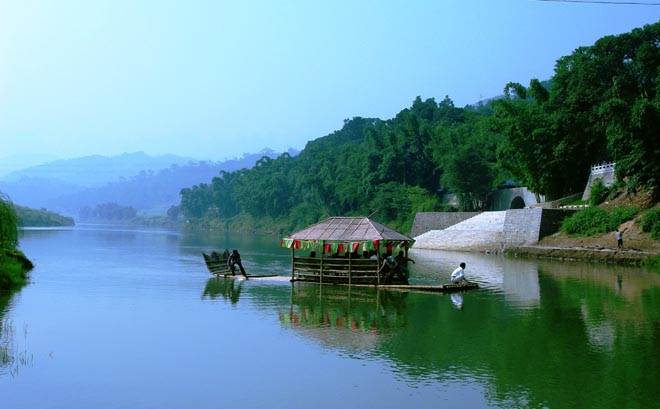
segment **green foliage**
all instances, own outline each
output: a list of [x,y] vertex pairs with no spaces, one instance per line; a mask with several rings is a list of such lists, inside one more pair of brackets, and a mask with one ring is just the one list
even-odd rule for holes
[[643,260],[641,264],[643,268],[644,267],[653,270],[659,273],[660,273],[660,255],[655,255],[657,256],[650,257]]
[[27,272],[33,268],[32,263],[27,259],[23,253],[15,249],[7,249],[0,248],[0,290],[7,290],[19,288],[27,283]]
[[606,211],[599,207],[589,207],[579,211],[570,217],[566,218],[562,223],[561,230],[570,235],[583,235],[590,236],[602,234],[608,231],[609,217]]
[[589,200],[589,204],[592,206],[596,206],[600,204],[606,200],[610,193],[610,189],[604,185],[602,179],[597,178],[592,182],[591,186]]
[[39,227],[66,226],[73,226],[74,222],[73,218],[63,216],[53,212],[48,211],[44,209],[38,209],[40,210],[15,205],[15,209],[22,226]]
[[389,227],[402,232],[408,232],[411,230],[414,217],[417,212],[437,211],[442,207],[437,196],[429,194],[427,191],[419,187],[404,185],[396,182],[392,182],[379,186],[372,201],[372,208],[377,211],[372,215],[378,220],[387,220]]
[[0,197],[0,290],[6,290],[20,287],[27,282],[27,272],[33,267],[31,262],[15,247],[18,245],[18,226],[19,220],[13,205],[7,198]]
[[[457,108],[448,97],[439,103],[417,97],[411,105],[389,120],[356,117],[345,121],[342,129],[310,142],[298,156],[264,157],[251,169],[222,173],[210,183],[181,190],[181,215],[192,224],[235,226],[238,221],[261,224],[263,219],[287,228],[312,223],[326,216],[374,214],[380,222],[406,230],[419,208],[438,210],[437,193],[441,188],[457,195],[461,210],[484,210],[488,193],[499,180],[514,179],[549,201],[582,191],[592,164],[615,159],[618,180],[625,180],[629,189],[650,188],[660,193],[660,142],[656,130],[660,128],[660,76],[657,69],[660,64],[660,22],[619,36],[607,36],[590,47],[582,47],[557,61],[551,82],[530,81],[528,88],[516,83],[506,84],[504,98],[478,108]],[[566,228],[577,234],[587,231],[593,234],[610,230],[611,223],[629,216],[609,212],[604,216],[595,209],[566,223]],[[592,194],[594,204],[609,194],[604,187],[596,185]]]
[[550,90],[534,79],[528,89],[514,83],[507,84],[504,99],[495,102],[493,126],[505,135],[506,141],[500,148],[499,164],[510,169],[516,178],[523,180],[526,186],[536,193],[545,194],[547,199],[557,198],[579,191],[593,163],[615,160],[618,180],[626,180],[630,191],[660,187],[660,161],[655,160],[660,156],[660,140],[657,136],[657,130],[660,126],[660,76],[657,69],[660,64],[660,22],[617,36],[609,36],[599,39],[593,46],[577,48],[572,54],[557,60]]
[[616,206],[609,209],[608,208],[608,212],[610,220],[609,229],[611,231],[615,229],[620,225],[628,221],[633,219],[639,212],[640,208],[633,206]]
[[633,218],[639,212],[639,208],[635,207],[618,206],[607,210],[596,206],[592,206],[577,212],[563,221],[561,230],[571,236],[593,236],[602,234],[613,231],[621,224]]
[[81,219],[88,221],[102,221],[121,222],[133,220],[137,215],[137,210],[129,206],[122,206],[113,202],[107,202],[109,203],[98,204],[94,208],[84,207],[79,211]]
[[18,226],[20,221],[13,205],[7,198],[0,196],[0,249],[6,249],[15,248],[18,243]]
[[660,206],[655,206],[645,212],[643,216],[639,219],[638,223],[644,232],[650,232],[652,238],[656,240],[660,240]]
[[441,179],[442,185],[458,195],[460,210],[469,211],[486,210],[488,192],[492,190],[496,176],[496,159],[495,152],[501,139],[499,135],[492,132],[485,118],[465,114],[465,123],[455,124],[450,127],[437,127],[432,143],[433,155],[435,162],[441,164],[443,172]]
[[[476,125],[481,116],[471,111],[468,115],[446,98],[439,104],[432,99],[423,101],[418,96],[411,108],[405,109],[389,122],[360,117],[346,120],[342,129],[322,138],[309,142],[304,150],[295,158],[285,154],[275,159],[261,158],[253,168],[232,172],[223,172],[209,184],[202,184],[181,190],[180,211],[183,217],[194,224],[220,219],[235,227],[238,220],[254,223],[266,217],[285,228],[292,226],[302,227],[326,217],[340,215],[377,215],[378,220],[392,226],[402,226],[409,229],[417,209],[428,211],[441,209],[437,193],[442,168],[434,159],[434,152],[444,149],[450,151],[457,146],[468,155],[476,146],[494,146],[495,142],[484,143],[481,130],[469,140],[471,148],[463,148],[460,138],[444,148],[440,146],[444,143],[438,135],[444,126],[451,126],[466,121],[475,123],[470,129],[486,128],[483,124]],[[493,180],[488,179],[480,185],[478,195],[483,198]],[[492,172],[480,172],[477,164],[470,164],[469,169],[479,178]],[[484,156],[491,161],[485,165],[489,170],[493,167],[494,155],[483,148]],[[471,160],[480,162],[482,158],[472,155]],[[489,138],[496,139],[497,135],[487,134]],[[473,189],[471,184],[464,189]]]

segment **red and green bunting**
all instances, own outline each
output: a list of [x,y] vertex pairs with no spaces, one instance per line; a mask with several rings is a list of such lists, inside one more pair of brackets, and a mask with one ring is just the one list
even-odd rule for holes
[[381,242],[380,240],[352,242],[327,242],[324,244],[319,240],[297,240],[285,238],[281,240],[280,245],[282,247],[297,250],[305,250],[332,253],[361,252],[375,250],[383,247],[388,251],[397,252],[410,246],[413,242],[401,241],[385,241]]

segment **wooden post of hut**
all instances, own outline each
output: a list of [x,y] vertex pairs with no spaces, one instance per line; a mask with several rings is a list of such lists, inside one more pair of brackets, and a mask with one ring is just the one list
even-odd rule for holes
[[321,260],[320,259],[319,283],[322,284],[323,282],[323,271],[324,265],[325,245],[325,240],[322,240],[321,243],[322,243]]
[[377,260],[376,266],[377,286],[381,285],[380,284],[380,261],[381,263],[380,256],[380,242],[376,250],[376,262]]
[[348,269],[349,281],[349,285],[353,284],[352,283],[352,253],[353,255],[352,249],[352,245],[349,244],[349,264]]
[[292,244],[291,251],[291,267],[292,265],[291,272],[291,280],[292,282],[295,281],[295,245]]

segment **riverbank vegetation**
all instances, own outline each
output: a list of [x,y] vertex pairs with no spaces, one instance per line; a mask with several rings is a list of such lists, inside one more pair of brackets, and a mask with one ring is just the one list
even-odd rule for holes
[[502,180],[515,180],[548,200],[565,197],[583,190],[593,164],[616,161],[616,177],[630,194],[642,190],[660,193],[660,141],[655,133],[660,127],[660,78],[657,69],[660,64],[660,22],[621,35],[604,37],[591,46],[581,47],[557,61],[554,74],[549,81],[532,80],[528,87],[515,83],[506,84],[503,97],[476,106],[456,107],[448,96],[442,100],[416,98],[410,107],[388,120],[356,117],[345,121],[341,130],[309,142],[299,156],[281,155],[275,159],[263,158],[253,168],[221,173],[208,184],[202,184],[181,190],[180,212],[188,225],[253,228],[259,225],[261,230],[290,231],[330,216],[369,215],[400,231],[409,231],[416,212],[451,210],[443,200],[443,193],[450,192],[457,196],[459,211],[488,210],[490,193]]
[[613,231],[619,227],[623,223],[633,219],[640,209],[638,207],[620,206],[613,207],[606,209],[596,206],[592,206],[579,211],[564,220],[560,229],[570,236],[593,236]]
[[73,218],[65,216],[43,209],[34,209],[13,204],[14,208],[21,226],[34,227],[47,227],[68,226],[72,226],[75,224]]
[[17,249],[19,239],[18,230],[19,218],[11,202],[4,197],[0,197],[0,291],[5,291],[21,287],[27,283],[27,274],[33,267],[32,263],[21,251]]

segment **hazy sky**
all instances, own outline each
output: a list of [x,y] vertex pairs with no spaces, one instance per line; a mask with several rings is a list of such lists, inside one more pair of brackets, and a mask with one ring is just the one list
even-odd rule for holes
[[142,150],[150,154],[173,153],[200,159],[222,160],[269,147],[281,152],[290,147],[302,149],[306,142],[340,129],[344,119],[356,116],[389,118],[410,105],[416,96],[441,100],[448,95],[458,107],[500,94],[509,80],[528,85],[531,78],[550,79],[556,60],[583,45],[591,45],[603,35],[622,33],[660,20],[660,7],[524,0],[289,1],[115,0],[0,0],[0,160],[9,156],[32,155],[67,158],[96,154],[111,155]]

